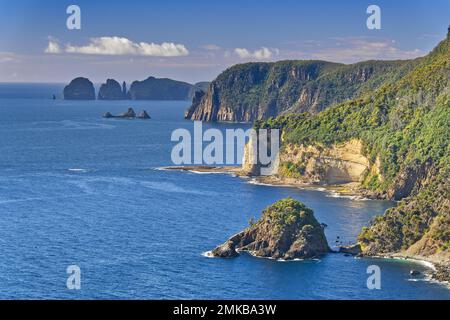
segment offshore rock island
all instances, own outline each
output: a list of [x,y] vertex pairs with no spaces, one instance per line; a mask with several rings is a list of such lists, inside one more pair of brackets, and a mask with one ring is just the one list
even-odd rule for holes
[[65,100],[95,100],[95,91],[93,83],[89,79],[81,77],[79,77],[72,80],[69,85],[66,86],[63,91],[63,95]]
[[263,210],[262,216],[257,222],[251,222],[249,227],[243,231],[233,236],[223,244],[211,251],[211,255],[215,257],[231,258],[237,256],[239,251],[244,251],[248,252],[254,256],[267,258],[288,260],[316,258],[323,254],[331,251],[329,247],[323,230],[324,228],[315,218],[312,210],[308,208],[302,203],[291,198],[286,198],[275,203]]

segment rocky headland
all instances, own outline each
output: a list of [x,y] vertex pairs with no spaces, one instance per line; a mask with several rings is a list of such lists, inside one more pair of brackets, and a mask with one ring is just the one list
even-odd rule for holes
[[291,198],[286,198],[275,203],[265,209],[264,210],[260,219],[255,222],[251,222],[249,227],[243,231],[233,236],[223,244],[212,250],[210,254],[215,257],[219,257],[228,258],[237,256],[239,251],[245,251],[257,257],[288,260],[317,258],[326,253],[331,252],[324,233],[324,228],[315,218],[312,210],[308,208],[302,203]]
[[196,97],[185,115],[186,119],[205,121],[220,121],[251,122],[290,113],[300,113],[305,112],[316,113],[321,111],[333,104],[354,98],[365,92],[369,92],[379,87],[385,79],[395,80],[403,74],[408,67],[408,61],[366,61],[350,65],[321,61],[304,61],[293,60],[267,63],[259,62],[240,64],[230,67],[222,73],[210,84],[202,97]]

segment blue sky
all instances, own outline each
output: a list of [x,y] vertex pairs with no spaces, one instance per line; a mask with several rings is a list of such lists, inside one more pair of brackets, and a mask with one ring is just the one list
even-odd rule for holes
[[[421,1],[364,1],[360,0],[324,1],[296,1],[238,0],[216,1],[211,0],[113,1],[0,0],[0,82],[66,82],[77,76],[87,76],[97,83],[109,77],[128,81],[145,78],[151,75],[193,82],[212,79],[231,64],[252,61],[273,61],[287,59],[320,59],[348,63],[370,59],[406,59],[424,55],[445,37],[450,20],[450,0]],[[66,25],[66,7],[76,3],[81,9],[81,30],[67,30]],[[381,30],[369,30],[366,26],[366,7],[376,3],[381,9]]]

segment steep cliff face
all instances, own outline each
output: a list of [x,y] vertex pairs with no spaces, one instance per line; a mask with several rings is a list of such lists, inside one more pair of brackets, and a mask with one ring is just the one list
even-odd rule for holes
[[193,120],[247,122],[274,117],[284,113],[319,112],[331,104],[340,102],[376,88],[387,79],[394,79],[407,68],[408,62],[402,61],[373,61],[363,62],[351,65],[345,65],[321,61],[282,61],[274,63],[250,63],[233,66],[222,73],[209,86],[208,90],[202,99],[194,101],[186,114],[186,118]]
[[281,163],[278,174],[283,177],[299,179],[302,182],[310,184],[342,184],[352,182],[362,182],[365,174],[370,168],[370,162],[362,153],[362,144],[360,140],[354,139],[350,141],[328,147],[317,145],[300,145],[290,144],[285,146],[281,156]]
[[69,85],[66,86],[63,91],[63,95],[65,100],[95,100],[95,90],[93,84],[88,78],[79,77],[72,80]]

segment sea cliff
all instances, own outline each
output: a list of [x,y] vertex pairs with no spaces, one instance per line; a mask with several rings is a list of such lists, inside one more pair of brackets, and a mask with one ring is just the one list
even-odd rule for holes
[[288,113],[300,113],[304,112],[317,113],[335,103],[341,102],[377,88],[387,79],[393,81],[409,69],[410,61],[369,61],[348,65],[322,61],[281,61],[273,63],[249,63],[232,66],[217,77],[209,86],[207,91],[199,100],[198,96],[186,112],[185,117],[192,120],[215,121],[250,122],[261,119],[266,119]]

